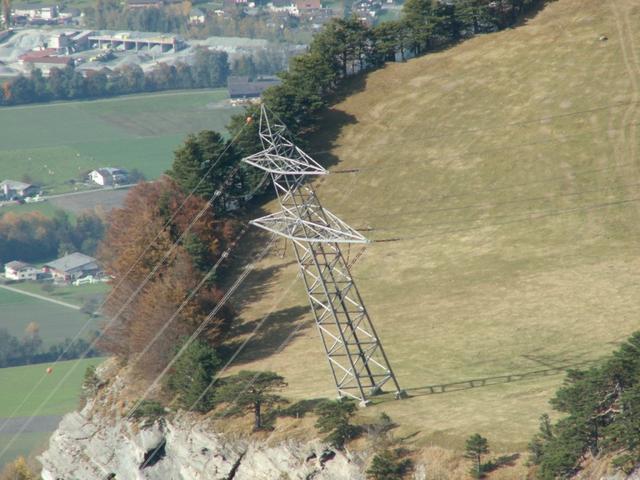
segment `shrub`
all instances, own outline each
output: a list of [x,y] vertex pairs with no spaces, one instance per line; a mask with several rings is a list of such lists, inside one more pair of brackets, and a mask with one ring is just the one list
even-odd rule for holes
[[410,459],[402,459],[397,450],[394,451],[386,450],[375,455],[369,468],[366,473],[368,478],[372,480],[399,480],[403,479],[406,473],[410,470],[412,463]]
[[152,400],[142,400],[131,414],[131,417],[135,419],[144,419],[143,427],[152,425],[157,420],[166,414],[166,410],[158,401]]
[[335,401],[328,401],[320,405],[315,412],[320,416],[315,425],[321,433],[327,434],[324,440],[336,448],[342,449],[347,441],[358,436],[361,432],[360,428],[350,423],[357,409],[355,403],[349,399],[342,399]]

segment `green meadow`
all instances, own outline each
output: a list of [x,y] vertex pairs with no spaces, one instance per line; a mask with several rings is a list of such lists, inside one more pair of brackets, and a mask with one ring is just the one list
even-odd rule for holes
[[227,95],[226,89],[169,92],[129,96],[98,100],[41,104],[0,108],[0,171],[3,177],[18,180],[25,179],[42,184],[47,193],[58,193],[75,190],[70,180],[78,180],[81,174],[98,167],[111,166],[140,170],[149,179],[156,178],[170,166],[174,151],[183,141],[187,134],[205,129],[223,131],[231,116],[240,110],[225,102]]

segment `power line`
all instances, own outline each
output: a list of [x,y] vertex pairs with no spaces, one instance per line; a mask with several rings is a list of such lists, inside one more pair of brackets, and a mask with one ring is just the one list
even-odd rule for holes
[[[427,136],[422,136],[413,140],[390,143],[385,141],[382,145],[390,145],[401,146],[407,143],[425,143],[425,141],[447,138],[474,133],[496,130],[507,128],[524,126],[563,118],[567,118],[617,108],[638,104],[640,100],[628,100],[581,110],[553,115],[549,115],[530,119],[521,120],[499,124],[489,125],[484,127],[462,128],[454,129],[450,132]],[[320,155],[334,152],[333,151],[340,145],[336,145],[330,150],[312,151],[311,155]],[[482,123],[487,123],[485,118]]]
[[[80,360],[84,359],[95,346],[107,329],[112,326],[126,308],[158,270],[192,227],[213,204],[216,198],[221,195],[239,169],[240,163],[230,171],[219,189],[217,189],[201,210],[197,213],[178,238],[173,243],[162,259],[156,263],[150,272],[114,317],[109,320],[106,326],[92,342],[52,390],[52,394],[40,404],[36,410],[22,426],[0,453],[0,457],[4,454],[39,412],[76,368]],[[200,178],[198,182],[156,235],[154,239],[149,243],[120,280],[116,286],[98,308],[103,307],[109,300],[117,288],[121,286],[125,280],[162,233],[173,221],[194,193],[204,181],[208,174],[215,168],[226,152],[239,137],[247,125],[246,123],[226,146],[204,175]],[[9,418],[15,415],[25,404],[45,379],[47,375],[43,375],[14,411]],[[71,346],[79,337],[90,322],[86,321],[68,346],[51,365],[55,365],[60,362]],[[0,432],[6,426],[8,419],[0,426]]]

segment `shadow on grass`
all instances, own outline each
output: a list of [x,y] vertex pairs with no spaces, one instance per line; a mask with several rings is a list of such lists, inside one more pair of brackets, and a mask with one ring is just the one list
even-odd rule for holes
[[[430,395],[451,393],[476,388],[528,380],[534,378],[552,376],[562,374],[571,369],[585,367],[597,362],[597,360],[588,360],[585,361],[562,365],[555,366],[550,368],[526,372],[484,377],[477,378],[463,381],[406,388],[405,390],[409,397],[413,397]],[[380,403],[388,401],[392,398],[388,391],[380,397],[376,397],[376,403]]]
[[295,306],[274,312],[266,317],[261,317],[237,326],[232,333],[233,338],[239,338],[227,344],[224,348],[233,352],[243,343],[245,336],[254,334],[244,347],[242,352],[235,361],[235,365],[248,363],[268,357],[276,353],[296,338],[305,334],[307,328],[311,326],[311,321],[305,326],[301,323],[310,310],[309,306]]
[[482,465],[482,473],[485,474],[490,473],[503,467],[510,467],[515,466],[516,462],[520,457],[520,454],[514,453],[515,454],[501,456],[495,459],[490,460]]

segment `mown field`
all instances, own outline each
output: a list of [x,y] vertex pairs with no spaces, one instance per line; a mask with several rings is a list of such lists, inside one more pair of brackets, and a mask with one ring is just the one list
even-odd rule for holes
[[[640,212],[638,141],[640,66],[640,13],[632,0],[557,0],[519,28],[475,38],[453,48],[401,64],[393,64],[367,77],[362,88],[335,107],[325,126],[325,135],[310,149],[320,161],[335,162],[334,170],[359,169],[357,173],[332,174],[317,185],[321,201],[331,210],[356,228],[372,227],[365,234],[373,240],[393,240],[369,245],[352,270],[400,382],[412,397],[399,402],[384,396],[362,414],[369,417],[384,411],[401,425],[396,434],[415,444],[463,448],[466,437],[477,432],[487,436],[494,451],[524,451],[542,413],[551,411],[548,401],[561,384],[566,368],[586,365],[608,353],[639,326]],[[292,399],[336,395],[311,316],[290,248],[284,259],[272,254],[245,293],[243,316],[250,326],[271,309],[275,312],[236,368],[270,368],[286,377]]]
[[48,194],[74,190],[74,187],[66,182],[93,168],[104,166],[116,166],[128,169],[138,168],[149,179],[156,178],[170,166],[175,148],[180,145],[187,133],[208,129],[223,131],[231,115],[239,110],[224,102],[228,98],[226,89],[183,91],[139,95],[91,101],[81,101],[8,107],[0,108],[0,169],[1,177],[19,180],[28,175],[32,180],[43,184]]
[[[73,410],[78,406],[82,380],[87,366],[99,364],[103,359],[90,359],[86,360],[61,362],[54,366],[52,374],[46,374],[47,364],[0,369],[0,387],[3,393],[0,397],[0,466],[20,455],[28,455],[44,447],[51,432],[51,416],[58,416]],[[7,421],[8,418],[28,417],[34,414],[38,415],[24,428],[25,432],[13,438],[18,429],[13,422]],[[51,399],[45,403],[42,409],[38,408],[51,394]],[[60,388],[56,388],[61,381]]]
[[[36,322],[40,327],[40,335],[45,346],[59,343],[68,337],[73,338],[88,321],[88,325],[84,331],[83,338],[92,332],[98,330],[101,319],[97,318],[90,319],[87,314],[42,300],[17,293],[0,289],[0,328],[6,328],[10,334],[22,338],[27,325],[32,322]],[[96,292],[93,286],[86,286],[87,290],[82,291],[78,290],[72,292],[67,289],[74,288],[80,289],[85,287],[70,287],[48,294],[35,288],[20,286],[38,294],[51,297],[58,300],[72,304],[82,305],[83,297],[104,292],[104,286],[99,286],[100,292]]]

